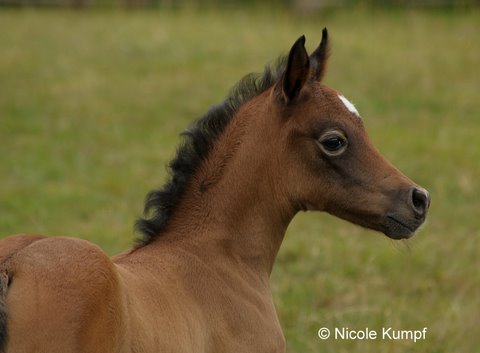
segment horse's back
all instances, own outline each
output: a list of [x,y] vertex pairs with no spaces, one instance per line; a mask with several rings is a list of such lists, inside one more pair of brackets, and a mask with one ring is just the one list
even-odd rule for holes
[[46,352],[50,353],[89,352],[117,352],[120,348],[120,340],[122,336],[121,320],[123,305],[120,285],[116,270],[108,256],[98,247],[86,241],[72,238],[56,237],[45,238],[36,236],[20,235],[0,240],[0,275],[0,288],[5,288],[5,280],[9,288],[3,291],[6,316],[6,352],[13,353]]
[[7,261],[13,257],[21,250],[27,247],[34,242],[45,238],[46,237],[35,235],[23,234],[14,235],[0,240],[0,267]]

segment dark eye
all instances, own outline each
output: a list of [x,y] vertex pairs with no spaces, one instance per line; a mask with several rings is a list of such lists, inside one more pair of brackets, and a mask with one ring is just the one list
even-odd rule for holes
[[344,152],[346,148],[348,143],[346,138],[341,132],[337,131],[331,131],[321,136],[318,141],[320,146],[324,153],[331,156],[336,156]]
[[329,151],[336,151],[343,147],[345,145],[345,141],[339,137],[332,137],[328,139],[323,141],[322,140],[322,144],[325,149]]

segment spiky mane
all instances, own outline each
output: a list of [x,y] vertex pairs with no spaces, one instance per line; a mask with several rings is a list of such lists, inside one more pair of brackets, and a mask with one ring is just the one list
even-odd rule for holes
[[191,127],[182,133],[182,141],[179,146],[175,157],[169,164],[169,171],[170,177],[161,189],[152,191],[147,195],[144,210],[144,217],[139,219],[136,223],[136,229],[142,233],[142,238],[138,240],[140,246],[148,244],[161,235],[167,224],[171,215],[176,209],[192,176],[196,173],[201,162],[207,158],[213,146],[242,105],[271,87],[281,78],[286,66],[286,57],[281,57],[272,65],[267,65],[261,74],[249,74],[244,77],[231,89],[229,94],[223,102],[213,107],[204,115],[194,122]]

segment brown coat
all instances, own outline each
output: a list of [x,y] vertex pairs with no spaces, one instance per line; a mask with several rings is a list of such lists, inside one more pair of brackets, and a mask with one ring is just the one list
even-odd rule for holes
[[417,186],[382,157],[370,142],[358,113],[346,99],[320,82],[325,70],[328,51],[327,33],[324,29],[321,46],[310,56],[306,53],[303,36],[294,44],[284,65],[273,71],[266,71],[260,81],[243,82],[224,105],[208,114],[191,129],[190,138],[171,164],[173,176],[164,189],[150,194],[147,206],[147,217],[138,223],[146,237],[132,250],[111,259],[98,247],[81,239],[19,235],[0,240],[0,348],[9,353],[216,353],[285,352],[285,342],[272,299],[269,277],[288,224],[297,212],[303,210],[325,211],[360,225],[380,231],[395,239],[409,237],[425,219],[429,203],[428,193]]

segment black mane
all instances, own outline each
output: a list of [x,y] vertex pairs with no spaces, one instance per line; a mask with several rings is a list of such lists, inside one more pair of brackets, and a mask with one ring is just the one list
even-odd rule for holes
[[213,145],[242,105],[271,87],[279,80],[286,66],[286,58],[282,57],[277,60],[276,64],[267,66],[262,74],[249,74],[242,79],[233,87],[225,100],[220,104],[213,107],[203,116],[198,119],[189,129],[182,133],[183,140],[177,150],[176,156],[169,164],[169,170],[170,178],[161,189],[152,191],[147,195],[144,210],[144,218],[140,218],[136,223],[136,229],[142,233],[143,237],[138,241],[140,246],[149,244],[153,240],[161,235],[167,224],[170,216],[175,210],[191,177],[196,171],[202,160],[207,158]]

